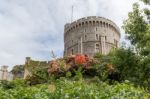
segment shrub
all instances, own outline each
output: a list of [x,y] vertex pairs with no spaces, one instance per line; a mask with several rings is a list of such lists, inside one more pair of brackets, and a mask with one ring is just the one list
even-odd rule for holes
[[15,83],[5,80],[1,80],[0,82],[0,86],[5,89],[12,89],[16,87]]
[[75,64],[78,65],[84,65],[82,64],[86,63],[86,57],[83,55],[76,55],[75,58]]
[[27,87],[28,86],[25,81],[26,80],[20,79],[14,79],[16,80],[9,81],[5,80],[1,80],[0,83],[1,88],[6,89],[13,89],[17,87]]
[[31,84],[29,85],[41,84],[42,83],[46,83],[48,81],[49,77],[47,70],[47,68],[34,68],[36,69],[32,70],[32,75],[27,77],[26,79],[27,83]]
[[118,83],[114,85],[108,85],[108,84],[103,82],[99,83],[97,83],[97,78],[95,78],[96,82],[95,81],[89,82],[83,80],[77,81],[73,81],[67,80],[64,78],[60,78],[62,79],[59,79],[50,84],[45,84],[33,86],[22,87],[18,87],[11,89],[5,89],[0,88],[0,99],[72,99],[76,98],[83,99],[109,99],[107,98],[114,99],[121,99],[119,98],[126,99],[133,99],[131,98],[140,99],[148,99],[150,98],[150,94],[141,88],[135,88],[130,82],[122,83]]

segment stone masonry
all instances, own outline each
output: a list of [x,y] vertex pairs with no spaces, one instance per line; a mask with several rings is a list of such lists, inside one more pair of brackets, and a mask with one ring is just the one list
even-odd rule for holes
[[1,65],[0,74],[0,80],[13,80],[13,74],[9,72],[8,71],[8,66],[4,66],[6,65],[2,66]]
[[99,52],[103,54],[108,54],[112,48],[117,48],[119,45],[120,36],[120,31],[118,27],[115,23],[108,19],[102,17],[96,16],[90,16],[88,17],[82,18],[78,20],[71,23],[67,23],[65,26],[64,31],[64,56],[66,56],[76,54],[85,54],[89,56],[93,56],[95,53]]

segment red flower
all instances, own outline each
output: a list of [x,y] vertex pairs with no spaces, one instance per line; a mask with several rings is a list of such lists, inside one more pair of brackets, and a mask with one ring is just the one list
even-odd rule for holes
[[75,64],[77,64],[81,65],[85,63],[86,63],[86,59],[84,55],[76,55],[75,58]]

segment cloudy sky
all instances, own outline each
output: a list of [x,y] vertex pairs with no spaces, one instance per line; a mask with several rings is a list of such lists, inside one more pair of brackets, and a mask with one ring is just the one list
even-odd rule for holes
[[[26,56],[30,56],[34,59],[41,60],[50,60],[51,58],[50,52],[53,50],[58,57],[59,55],[59,57],[63,55],[63,38],[64,24],[68,22],[70,22],[71,16],[71,6],[74,5],[74,13],[73,20],[75,20],[82,17],[89,16],[100,16],[108,18],[115,22],[120,28],[123,20],[127,18],[127,16],[128,12],[132,10],[132,4],[138,0],[0,0],[0,65],[7,65],[11,67],[15,65],[16,64],[23,64]],[[124,35],[122,29],[122,41],[124,37]]]

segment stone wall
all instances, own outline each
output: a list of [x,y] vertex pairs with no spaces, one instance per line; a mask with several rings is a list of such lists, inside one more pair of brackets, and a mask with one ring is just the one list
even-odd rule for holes
[[103,54],[108,54],[111,49],[113,48],[117,48],[119,45],[120,35],[120,31],[116,24],[110,20],[102,17],[93,16],[89,16],[91,17],[82,18],[78,20],[71,23],[67,23],[65,26],[64,33],[64,56],[67,56],[73,54],[85,54],[91,56],[92,56],[97,52],[99,52]]
[[0,73],[0,80],[13,80],[13,74],[9,72],[8,71],[8,66],[1,66]]
[[32,76],[32,71],[38,68],[48,68],[48,62],[46,61],[41,61],[33,60],[29,57],[26,57],[25,66],[24,74],[24,78],[25,80],[28,76]]

